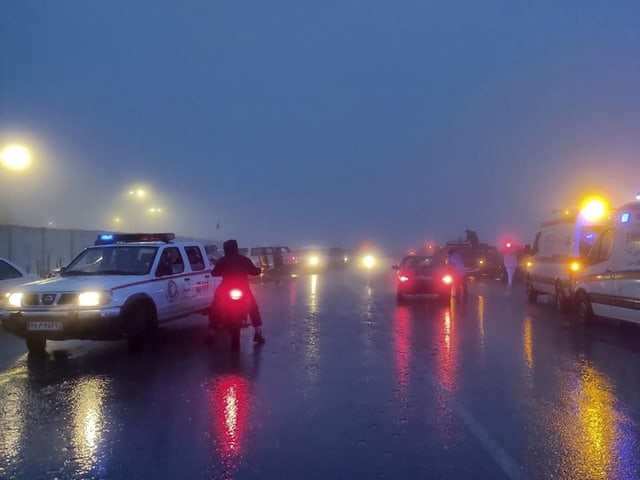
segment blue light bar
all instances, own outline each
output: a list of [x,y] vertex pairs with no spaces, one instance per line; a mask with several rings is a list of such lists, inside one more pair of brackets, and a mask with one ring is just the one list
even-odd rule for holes
[[624,212],[621,216],[621,223],[628,223],[630,220],[630,213],[628,212]]
[[94,243],[94,245],[101,245],[118,244],[134,242],[158,242],[169,243],[176,238],[174,233],[139,233],[135,234],[123,233],[114,234],[108,233],[110,234],[102,234],[98,235],[97,239]]

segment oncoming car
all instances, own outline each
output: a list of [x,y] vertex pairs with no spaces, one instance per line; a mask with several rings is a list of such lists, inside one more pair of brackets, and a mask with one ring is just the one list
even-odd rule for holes
[[140,347],[145,339],[152,336],[157,326],[168,321],[197,313],[208,313],[215,286],[211,273],[212,267],[203,245],[197,242],[173,242],[174,234],[105,234],[98,237],[95,245],[85,249],[57,276],[44,279],[11,289],[0,306],[0,315],[5,330],[25,339],[29,353],[44,354],[47,340],[88,339],[99,340],[126,339],[132,349]]
[[400,264],[392,267],[396,271],[397,299],[399,303],[404,301],[406,295],[423,294],[427,294],[436,295],[441,301],[446,302],[450,301],[452,289],[454,282],[454,277],[443,258],[436,256],[408,255],[403,258]]

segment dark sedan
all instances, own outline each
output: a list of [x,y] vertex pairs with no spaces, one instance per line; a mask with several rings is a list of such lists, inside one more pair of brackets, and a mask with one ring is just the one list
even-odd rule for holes
[[403,258],[400,264],[392,267],[397,273],[396,277],[397,289],[397,298],[398,302],[404,301],[406,295],[411,294],[428,294],[437,295],[440,300],[449,302],[451,296],[451,292],[454,280],[453,276],[443,258],[436,256],[408,255]]

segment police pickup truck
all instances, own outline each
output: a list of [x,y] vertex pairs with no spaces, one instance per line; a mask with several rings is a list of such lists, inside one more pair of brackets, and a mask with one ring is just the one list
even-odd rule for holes
[[140,348],[146,339],[152,336],[158,325],[196,313],[207,314],[216,284],[211,276],[212,265],[202,244],[191,241],[174,242],[175,235],[171,233],[156,234],[99,234],[94,246],[85,249],[57,276],[28,283],[8,292],[0,302],[0,317],[5,330],[26,340],[27,350],[33,354],[45,353],[47,340],[87,339],[98,340],[126,339],[131,350]]

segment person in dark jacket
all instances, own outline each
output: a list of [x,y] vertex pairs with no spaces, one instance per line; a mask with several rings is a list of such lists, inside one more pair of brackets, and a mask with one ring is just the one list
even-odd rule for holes
[[214,294],[213,302],[209,318],[209,332],[207,340],[211,343],[214,338],[217,321],[219,317],[218,309],[220,304],[219,296],[225,291],[224,287],[229,285],[238,288],[242,289],[248,300],[249,304],[249,314],[254,330],[254,342],[261,344],[265,342],[261,328],[262,322],[257,303],[250,288],[248,276],[257,276],[261,274],[261,269],[254,265],[251,259],[239,253],[237,241],[231,238],[223,243],[224,256],[217,261],[212,272],[212,276],[217,276],[222,277],[222,282]]

